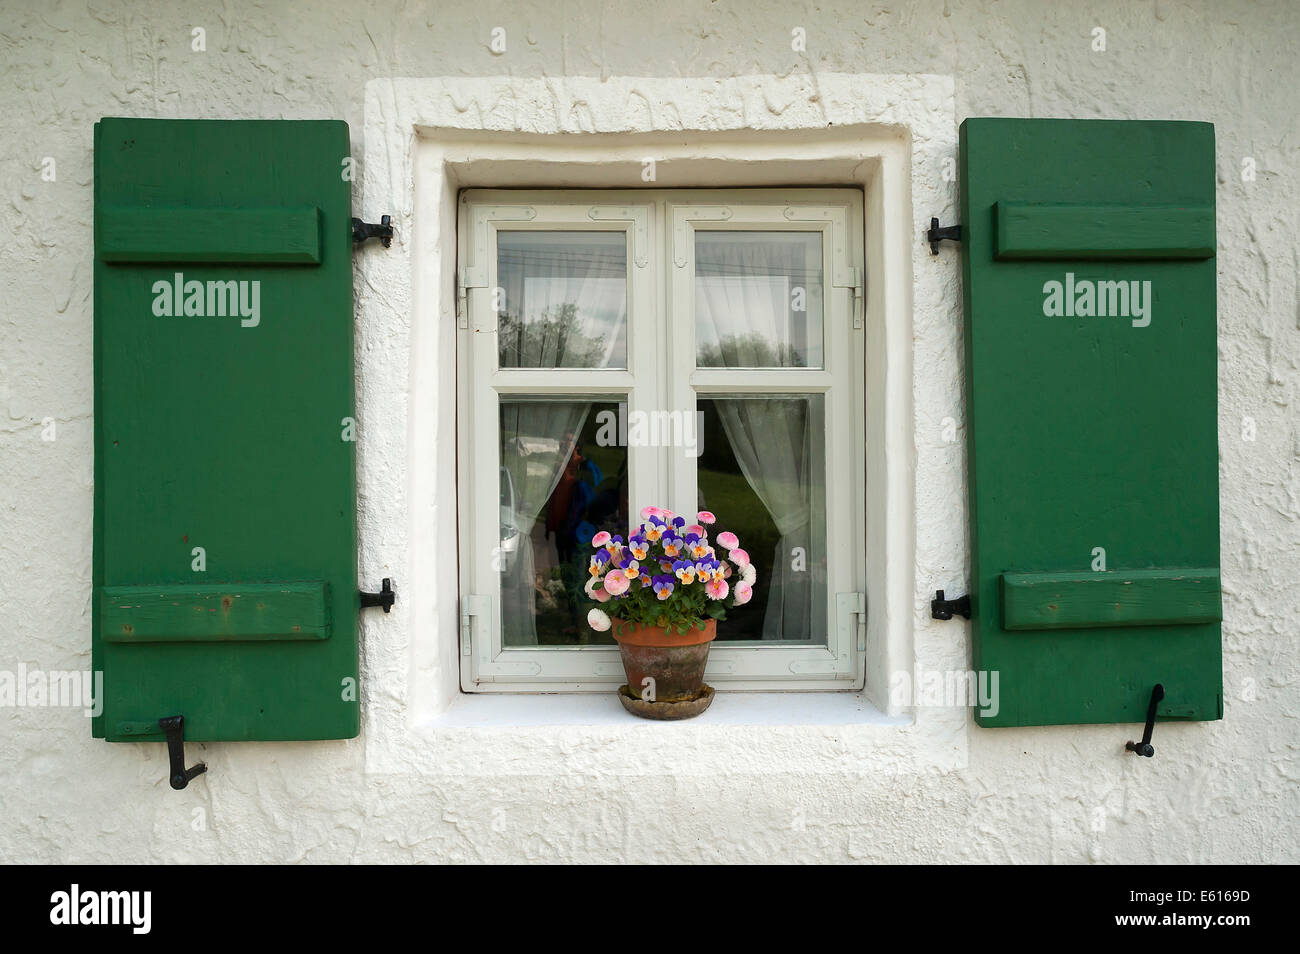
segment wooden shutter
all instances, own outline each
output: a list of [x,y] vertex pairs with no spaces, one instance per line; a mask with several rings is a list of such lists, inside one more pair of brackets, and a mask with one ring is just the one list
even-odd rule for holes
[[981,725],[1143,722],[1154,684],[1164,685],[1159,718],[1216,719],[1222,716],[1218,506],[1214,138],[1210,124],[1186,122],[969,119],[960,128],[974,647],[975,668],[1000,673],[997,713],[976,711]]
[[104,673],[104,706],[93,733],[114,742],[162,738],[157,719],[182,714],[187,740],[286,740],[348,738],[358,734],[356,534],[350,214],[350,187],[341,174],[350,143],[346,123],[335,121],[196,121],[104,119],[95,127],[95,464],[93,666]]

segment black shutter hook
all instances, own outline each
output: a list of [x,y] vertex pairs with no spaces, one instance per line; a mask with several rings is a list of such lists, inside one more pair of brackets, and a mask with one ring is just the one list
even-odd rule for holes
[[1165,691],[1162,684],[1156,684],[1152,690],[1142,742],[1127,741],[1126,750],[1131,751],[1140,756],[1153,757],[1155,748],[1151,745],[1158,703],[1165,697]]
[[165,735],[169,759],[169,783],[174,790],[185,789],[190,781],[207,770],[206,764],[201,762],[188,769],[185,767],[183,726],[185,721],[182,715],[160,718],[157,723]]

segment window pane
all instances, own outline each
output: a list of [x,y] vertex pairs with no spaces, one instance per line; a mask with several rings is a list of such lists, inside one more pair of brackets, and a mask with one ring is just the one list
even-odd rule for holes
[[595,633],[586,622],[587,610],[594,604],[585,594],[591,537],[600,530],[625,534],[628,521],[626,446],[602,446],[597,440],[600,422],[616,418],[619,399],[592,401],[502,398],[500,410],[500,546],[495,565],[500,574],[502,641],[506,647],[597,644],[614,644],[609,633]]
[[504,295],[498,303],[499,366],[503,368],[627,368],[626,232],[618,231],[518,231],[498,233],[498,283]]
[[823,368],[823,310],[822,237],[820,232],[700,231],[696,233],[696,313],[697,363],[699,367],[767,368]]
[[718,632],[718,640],[792,641],[825,645],[827,632],[824,397],[820,394],[747,396],[700,398],[698,406],[703,413],[703,450],[698,462],[698,507],[716,514],[716,528],[736,533],[757,571],[754,596],[748,605],[731,611]]

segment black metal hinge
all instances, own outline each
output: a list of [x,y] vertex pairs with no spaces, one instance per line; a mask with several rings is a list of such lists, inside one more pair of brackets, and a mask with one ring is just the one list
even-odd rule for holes
[[381,607],[385,613],[389,613],[395,602],[395,592],[392,586],[392,578],[383,578],[380,593],[360,592],[360,604],[361,608],[370,607]]
[[938,218],[932,217],[930,228],[927,233],[927,238],[933,256],[939,253],[939,243],[944,240],[955,241],[961,241],[962,235],[962,225],[957,225],[945,227],[940,227]]
[[959,615],[969,620],[971,616],[971,600],[968,594],[952,600],[945,599],[944,590],[937,590],[935,599],[931,601],[931,618],[941,620],[950,620],[955,615]]
[[378,238],[386,249],[390,247],[394,232],[391,215],[382,215],[379,224],[367,223],[356,217],[351,218],[352,232],[352,240],[355,245],[359,245],[371,238]]

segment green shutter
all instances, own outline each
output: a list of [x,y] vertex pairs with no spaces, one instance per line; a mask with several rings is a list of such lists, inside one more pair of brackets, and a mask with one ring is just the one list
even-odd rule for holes
[[[293,740],[350,738],[358,733],[355,448],[343,422],[354,415],[350,189],[341,172],[350,147],[347,125],[337,121],[196,121],[104,119],[95,127],[95,477],[93,665],[104,677],[104,712],[94,720],[94,735],[116,741],[163,738],[157,719],[182,714],[186,740]],[[195,547],[203,548],[206,570],[195,571]]]
[[[999,708],[975,711],[982,726],[1143,722],[1155,683],[1167,690],[1158,717],[1209,720],[1222,718],[1221,603],[1219,582],[1214,127],[1192,122],[970,119],[960,127],[974,659],[975,669],[999,672]],[[1047,315],[1066,308],[1067,290],[1074,295],[1074,314]],[[1095,548],[1104,548],[1105,570],[1098,573]]]

